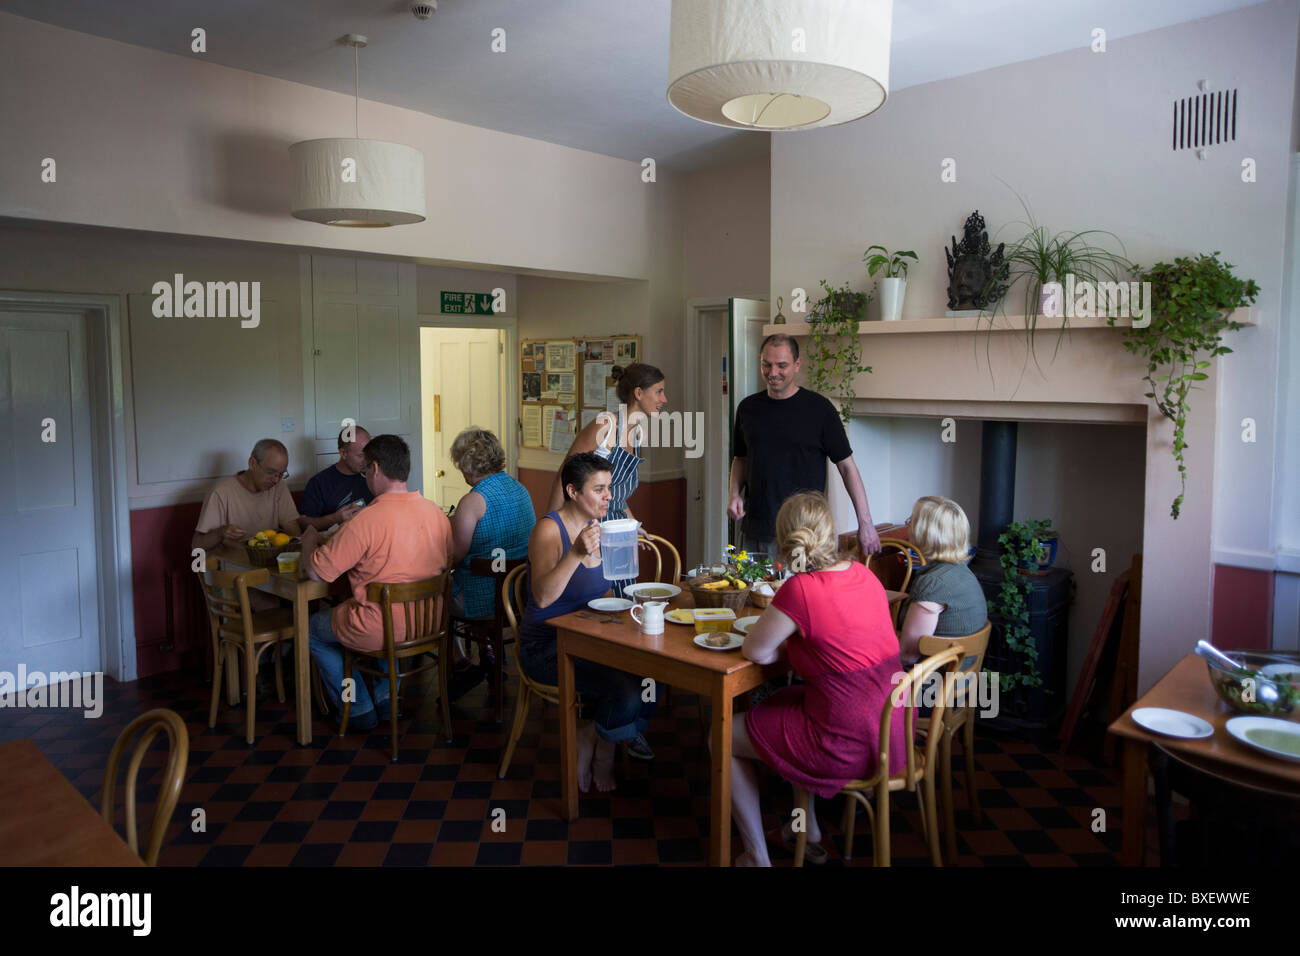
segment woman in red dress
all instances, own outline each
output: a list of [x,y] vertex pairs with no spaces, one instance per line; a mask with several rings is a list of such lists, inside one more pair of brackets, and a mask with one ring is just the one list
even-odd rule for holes
[[[814,795],[831,799],[849,780],[869,777],[876,772],[880,718],[883,706],[901,671],[899,642],[891,623],[886,593],[877,578],[862,564],[837,551],[833,518],[827,500],[818,493],[792,495],[783,505],[776,520],[776,541],[781,560],[798,572],[782,585],[771,605],[748,631],[741,653],[758,664],[775,663],[784,651],[803,684],[784,688],[747,713],[744,721],[733,723],[732,801],[734,815],[745,846],[737,865],[770,866],[762,820],[756,759],[768,764],[785,779]],[[905,761],[903,715],[897,712],[891,722],[890,773],[901,770]],[[811,806],[806,824],[808,840],[807,862],[818,863],[827,859],[816,814]],[[793,848],[792,820],[771,838]]]

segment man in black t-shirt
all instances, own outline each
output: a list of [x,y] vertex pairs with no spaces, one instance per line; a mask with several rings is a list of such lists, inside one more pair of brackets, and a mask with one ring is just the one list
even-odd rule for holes
[[339,461],[313,476],[305,488],[299,508],[302,523],[323,531],[335,525],[347,522],[363,506],[373,500],[374,495],[368,488],[364,474],[364,449],[370,438],[369,432],[359,426],[348,426],[341,431],[338,438]]
[[742,548],[774,554],[775,520],[783,501],[798,491],[825,492],[827,458],[837,467],[856,512],[860,542],[867,553],[877,553],[881,549],[861,479],[838,412],[829,400],[817,393],[797,386],[794,381],[801,366],[796,339],[778,333],[765,339],[760,353],[761,371],[768,388],[741,400],[735,416],[728,516],[741,522]]

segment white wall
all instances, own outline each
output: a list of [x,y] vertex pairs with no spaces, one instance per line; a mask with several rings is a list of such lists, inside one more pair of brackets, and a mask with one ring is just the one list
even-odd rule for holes
[[[6,65],[0,100],[5,133],[0,139],[0,215],[393,255],[420,260],[646,278],[659,251],[653,247],[654,192],[640,179],[640,164],[456,123],[370,101],[361,104],[362,131],[367,137],[403,142],[424,151],[428,219],[417,225],[386,229],[335,229],[290,218],[291,178],[287,148],[298,140],[349,134],[354,104],[349,96],[91,36],[0,13],[0,62]],[[57,183],[41,183],[41,160],[49,156],[57,161]]]

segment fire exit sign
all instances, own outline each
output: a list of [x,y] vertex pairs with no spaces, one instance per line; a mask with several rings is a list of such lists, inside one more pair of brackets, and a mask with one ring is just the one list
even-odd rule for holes
[[475,315],[492,314],[493,295],[489,293],[480,294],[468,292],[441,291],[441,309],[442,313]]

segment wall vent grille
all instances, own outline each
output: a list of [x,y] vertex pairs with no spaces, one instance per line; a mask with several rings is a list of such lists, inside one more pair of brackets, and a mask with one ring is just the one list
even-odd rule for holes
[[1203,93],[1173,101],[1172,150],[1196,149],[1236,140],[1238,97],[1238,89],[1230,89]]

